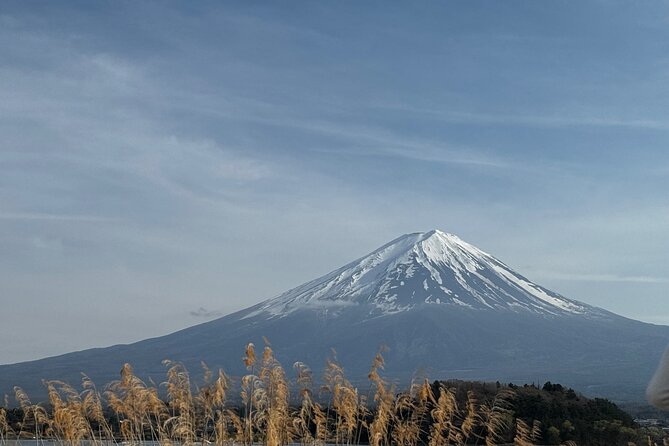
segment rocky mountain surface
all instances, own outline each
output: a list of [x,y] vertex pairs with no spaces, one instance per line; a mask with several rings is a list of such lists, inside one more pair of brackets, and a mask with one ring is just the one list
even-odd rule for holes
[[592,396],[604,396],[621,401],[643,400],[643,391],[669,338],[669,327],[641,323],[562,296],[530,281],[497,259],[451,234],[436,231],[408,234],[339,269],[250,308],[158,338],[130,344],[87,350],[35,361],[0,366],[0,394],[11,393],[13,385],[21,385],[30,395],[44,396],[41,380],[47,378],[77,383],[83,371],[101,385],[115,379],[122,364],[129,361],[141,376],[160,382],[164,376],[163,358],[181,361],[197,376],[202,360],[212,368],[222,368],[235,377],[246,373],[240,358],[248,341],[262,347],[264,337],[270,340],[279,360],[289,369],[295,361],[306,362],[317,374],[334,349],[350,380],[364,384],[372,357],[382,345],[387,347],[385,375],[402,385],[418,374],[437,379],[455,378],[523,383],[559,382]]

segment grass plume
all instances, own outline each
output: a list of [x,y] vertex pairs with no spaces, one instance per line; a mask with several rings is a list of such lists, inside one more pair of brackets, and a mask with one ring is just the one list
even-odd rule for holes
[[48,439],[72,446],[81,446],[85,440],[100,445],[121,441],[131,446],[153,441],[163,446],[209,444],[217,446],[262,444],[266,446],[283,446],[294,443],[305,445],[350,445],[368,442],[372,446],[454,446],[479,445],[494,446],[511,441],[517,446],[534,446],[541,438],[541,423],[515,417],[513,408],[515,393],[511,387],[499,388],[493,396],[453,387],[445,382],[430,384],[427,378],[413,382],[405,392],[398,392],[383,376],[385,361],[383,348],[374,357],[369,371],[370,393],[363,396],[347,378],[335,355],[327,361],[320,392],[316,394],[313,374],[307,364],[294,363],[294,387],[267,340],[261,358],[256,357],[255,345],[248,343],[241,358],[248,372],[236,381],[241,407],[231,406],[228,401],[234,384],[222,369],[214,371],[202,362],[202,376],[195,385],[186,367],[177,361],[164,361],[166,378],[162,384],[144,383],[129,364],[122,365],[119,379],[108,384],[101,394],[89,377],[83,375],[80,392],[64,382],[53,380],[44,381],[48,395],[48,405],[34,404],[21,388],[14,388],[22,419],[9,423],[7,408],[0,408],[0,446],[5,446],[8,438],[34,438],[39,442]]

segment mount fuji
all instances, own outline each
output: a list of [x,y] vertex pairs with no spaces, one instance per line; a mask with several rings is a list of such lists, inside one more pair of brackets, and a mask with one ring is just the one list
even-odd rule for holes
[[354,308],[356,312],[366,313],[369,318],[416,310],[432,305],[456,306],[474,310],[488,310],[532,313],[545,316],[580,315],[587,317],[609,317],[605,311],[563,297],[533,283],[513,271],[499,260],[453,235],[434,230],[426,233],[407,234],[383,246],[370,254],[318,279],[307,283],[261,305],[245,317],[267,314],[271,317],[285,317],[294,311],[310,309],[328,310],[335,317],[345,310]]
[[416,372],[437,380],[454,378],[525,383],[561,382],[591,396],[604,396],[620,401],[639,401],[660,355],[669,342],[669,327],[642,323],[565,297],[533,283],[496,258],[450,234],[435,230],[401,236],[367,255],[321,277],[247,309],[161,337],[130,344],[81,351],[35,361],[0,366],[0,395],[11,392],[14,385],[22,386],[29,394],[44,396],[41,380],[45,378],[77,382],[82,371],[100,384],[114,380],[122,364],[129,361],[142,376],[160,382],[165,374],[161,362],[165,358],[183,362],[195,376],[202,360],[212,368],[222,368],[235,377],[246,373],[240,358],[248,341],[262,346],[263,336],[271,341],[277,357],[287,369],[296,361],[307,362],[317,373],[334,350],[352,382],[364,383],[371,360],[381,345],[386,346],[386,376],[405,385]]

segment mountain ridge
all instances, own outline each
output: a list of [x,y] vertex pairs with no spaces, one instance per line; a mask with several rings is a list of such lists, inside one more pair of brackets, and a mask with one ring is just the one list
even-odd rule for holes
[[287,368],[296,361],[307,362],[318,375],[333,348],[352,382],[365,382],[371,360],[381,345],[387,345],[386,370],[389,379],[406,384],[417,370],[428,370],[433,379],[469,379],[514,382],[560,382],[591,396],[603,396],[622,401],[641,401],[646,384],[669,340],[669,327],[641,323],[560,295],[530,281],[494,257],[453,235],[438,231],[404,235],[338,269],[249,308],[163,336],[124,345],[86,350],[24,363],[0,366],[0,394],[11,393],[14,385],[22,386],[29,394],[45,395],[41,379],[57,379],[76,384],[82,371],[98,383],[111,382],[124,362],[130,362],[143,378],[160,382],[164,376],[163,359],[170,359],[184,363],[195,374],[203,360],[213,369],[221,368],[237,378],[247,373],[240,358],[248,341],[261,346],[264,338],[270,339],[277,357]]
[[[386,244],[374,251],[338,269],[262,303],[254,315],[264,311],[280,317],[293,309],[316,304],[324,307],[347,306],[352,304],[371,303],[377,308],[371,313],[390,313],[409,309],[423,301],[428,304],[454,304],[471,308],[507,309],[522,308],[538,312],[586,314],[602,318],[607,313],[595,307],[565,297],[541,287],[515,272],[503,262],[452,234],[436,230],[427,232],[406,234]],[[420,286],[406,286],[412,292],[411,296],[402,296],[401,287],[415,281],[415,277],[423,278]]]

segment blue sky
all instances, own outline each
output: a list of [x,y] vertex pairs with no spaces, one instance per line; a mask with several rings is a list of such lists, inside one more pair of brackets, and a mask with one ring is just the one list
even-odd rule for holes
[[669,324],[669,147],[669,5],[662,2],[265,2],[13,2],[0,4],[0,318],[0,364],[159,335],[246,307],[333,269],[402,234],[436,228],[451,232],[491,253],[531,279],[562,294],[644,321]]

